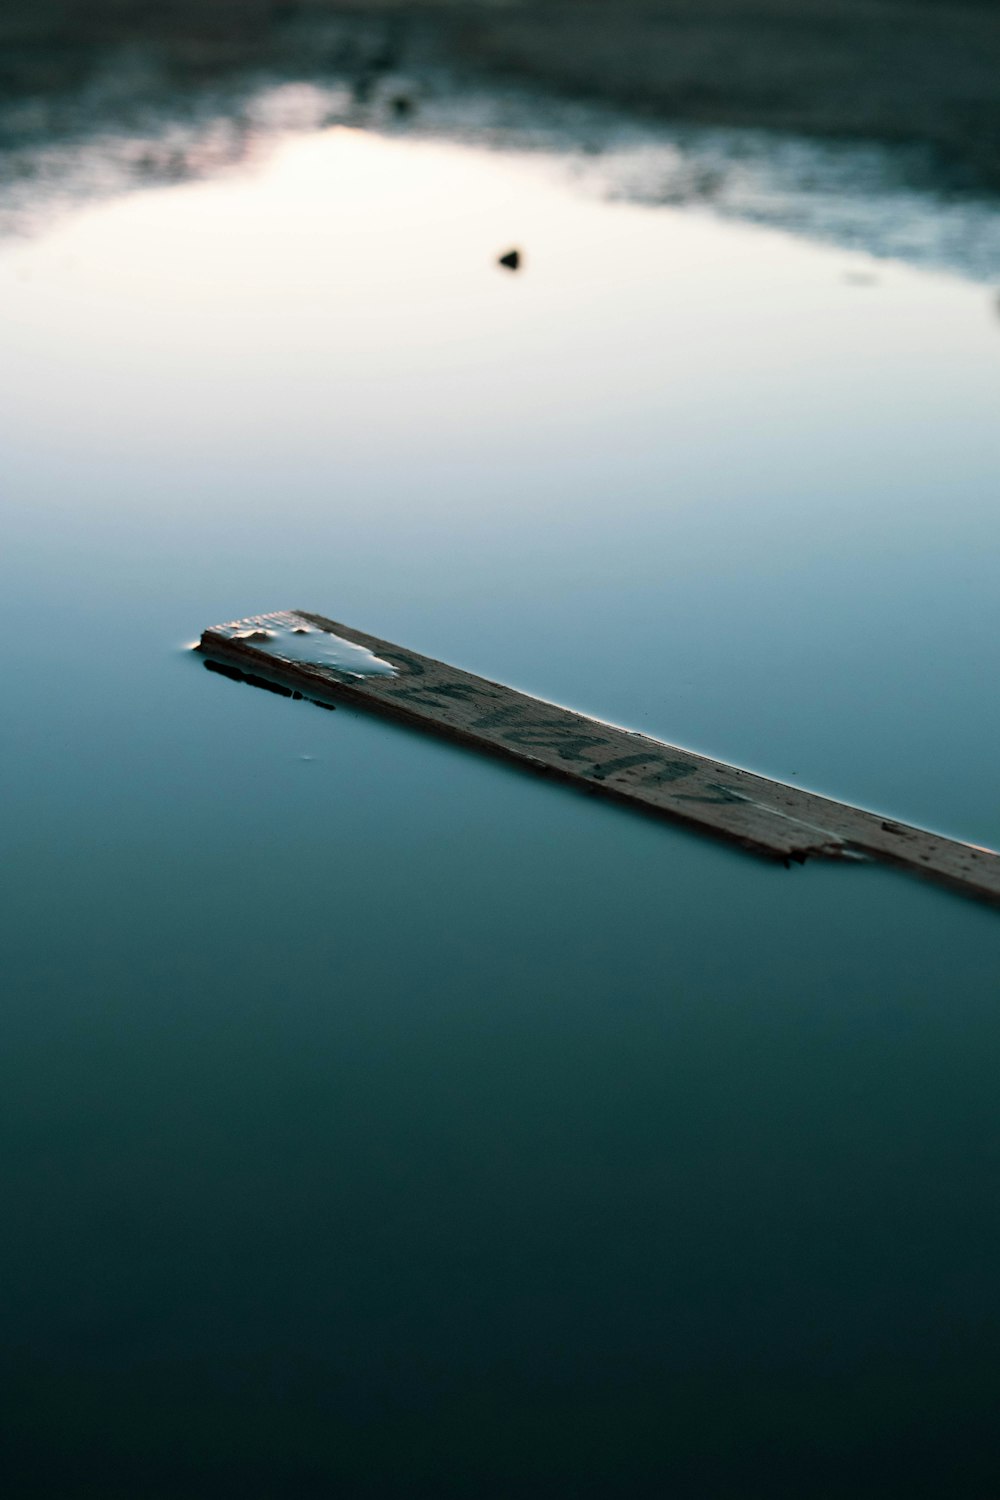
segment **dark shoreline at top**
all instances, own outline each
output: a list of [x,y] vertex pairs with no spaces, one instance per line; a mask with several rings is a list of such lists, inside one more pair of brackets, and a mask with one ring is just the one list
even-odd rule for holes
[[[872,140],[918,148],[922,174],[942,191],[991,196],[1000,191],[1000,7],[987,0],[643,0],[279,0],[168,1],[154,7],[134,0],[39,0],[29,9],[15,0],[0,0],[0,96],[8,113],[28,99],[56,112],[61,98],[96,92],[105,100],[115,93],[108,80],[150,58],[161,81],[182,91],[224,85],[229,77],[248,68],[291,70],[349,66],[362,89],[415,57],[485,79],[507,79],[681,123],[765,128],[823,139]],[[0,108],[0,139],[12,131]]]

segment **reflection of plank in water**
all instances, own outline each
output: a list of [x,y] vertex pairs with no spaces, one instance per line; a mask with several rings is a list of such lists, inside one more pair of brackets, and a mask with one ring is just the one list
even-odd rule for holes
[[[394,716],[416,726],[517,761],[587,789],[735,841],[746,848],[788,861],[815,856],[854,858],[868,856],[904,866],[985,899],[1000,903],[1000,854],[943,837],[742,770],[534,698],[311,613],[284,612],[205,630],[199,647],[207,657],[236,666],[243,675],[317,701],[339,700]],[[330,667],[281,657],[281,634],[310,628],[328,632],[367,650],[395,669],[395,675],[353,676]],[[272,623],[274,635],[270,650],[261,643],[260,623]]]

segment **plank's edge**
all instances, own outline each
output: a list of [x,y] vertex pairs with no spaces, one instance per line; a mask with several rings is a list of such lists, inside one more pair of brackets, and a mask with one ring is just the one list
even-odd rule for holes
[[[776,863],[802,863],[811,858],[862,860],[884,863],[994,906],[1000,906],[1000,856],[996,852],[911,825],[756,773],[539,698],[464,670],[461,675],[478,684],[568,716],[579,723],[600,726],[655,748],[688,757],[709,771],[735,777],[764,796],[747,796],[747,804],[802,831],[804,838],[777,846],[677,807],[647,801],[634,790],[585,777],[578,769],[564,768],[440,719],[415,715],[388,698],[332,677],[328,669],[273,658],[218,632],[242,621],[204,630],[197,648],[201,653],[248,667],[247,677],[259,676],[275,683],[292,682],[301,695],[318,702],[341,701],[534,772],[585,793],[598,796]],[[389,658],[394,655],[451,673],[461,670],[310,610],[270,611],[271,616],[293,615]],[[887,843],[875,830],[892,824],[892,830],[930,846],[933,853],[920,855]],[[798,816],[768,801],[777,792],[805,802],[809,816]],[[822,827],[828,811],[834,825],[848,817],[856,826],[839,832]],[[970,858],[976,868],[955,868],[958,853]]]
[[[693,834],[712,837],[716,841],[776,864],[804,863],[808,857],[838,857],[836,853],[821,854],[818,846],[789,851],[776,849],[747,835],[719,828],[674,809],[649,803],[609,783],[587,780],[569,768],[564,769],[438,720],[417,720],[392,700],[371,695],[345,681],[336,681],[321,671],[310,671],[306,664],[283,661],[270,663],[264,654],[215,634],[211,629],[204,631],[195,650],[207,657],[217,657],[247,667],[246,679],[264,678],[276,684],[293,682],[304,698],[314,701],[325,698],[371,712],[417,733],[432,733],[437,737],[487,755],[504,763],[574,789],[583,795],[602,798]],[[316,623],[316,617],[301,611],[293,611]],[[379,640],[369,635],[363,643]]]

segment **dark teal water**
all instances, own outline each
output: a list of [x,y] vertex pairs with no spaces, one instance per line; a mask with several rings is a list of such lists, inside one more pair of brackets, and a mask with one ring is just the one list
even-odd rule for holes
[[[342,709],[331,715],[217,678],[181,647],[209,623],[280,607],[311,607],[531,691],[985,844],[1000,839],[996,780],[998,332],[982,289],[889,264],[871,288],[842,279],[851,257],[729,224],[579,201],[533,164],[336,132],[301,144],[261,175],[99,206],[3,253],[4,646],[2,963],[3,1439],[9,1496],[737,1497],[986,1496],[997,1491],[999,925],[996,913],[876,867],[778,869]],[[495,271],[492,256],[518,238],[529,258],[520,279]]]

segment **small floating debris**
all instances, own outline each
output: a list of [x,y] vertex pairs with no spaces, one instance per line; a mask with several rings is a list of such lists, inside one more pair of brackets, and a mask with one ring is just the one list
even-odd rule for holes
[[1000,853],[943,836],[742,769],[538,699],[309,612],[297,611],[257,616],[204,631],[199,646],[209,668],[289,697],[306,697],[330,707],[334,699],[394,717],[466,745],[517,761],[534,771],[728,839],[748,849],[790,863],[820,857],[852,862],[874,859],[904,867],[1000,906]]
[[502,267],[515,273],[520,268],[522,260],[522,254],[517,248],[513,248],[498,257],[498,264]]

